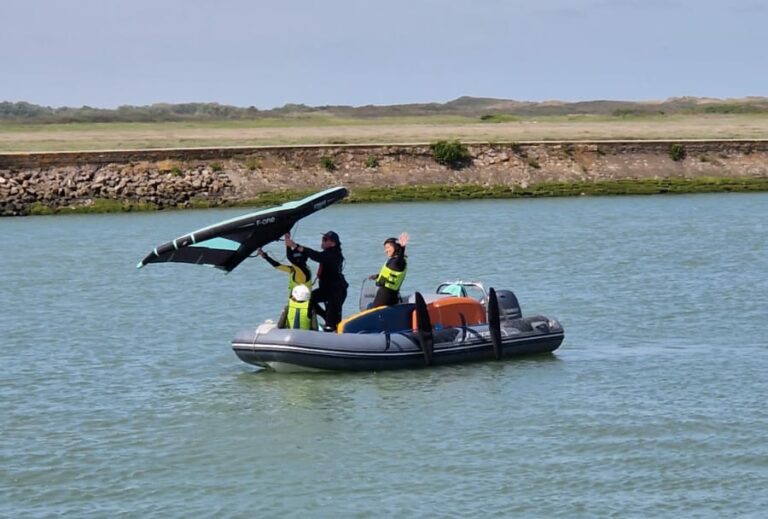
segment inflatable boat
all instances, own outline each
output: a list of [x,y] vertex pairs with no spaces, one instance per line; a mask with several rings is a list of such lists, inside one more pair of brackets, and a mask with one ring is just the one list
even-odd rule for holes
[[[557,320],[542,316],[523,317],[516,296],[509,290],[487,290],[481,283],[460,281],[440,284],[435,293],[423,295],[419,291],[390,307],[369,308],[376,288],[363,281],[359,304],[360,312],[341,322],[335,333],[277,328],[274,323],[267,322],[255,328],[238,333],[231,343],[235,352],[245,363],[280,371],[325,370],[361,370],[372,371],[409,368],[465,362],[502,359],[515,356],[546,353],[556,350],[564,339],[563,328]],[[207,226],[157,246],[138,263],[138,268],[157,263],[181,263],[210,266],[229,273],[264,245],[277,241],[302,219],[343,199],[348,193],[346,188],[339,186],[290,202]]]
[[[335,371],[372,371],[413,368],[480,361],[500,360],[518,356],[549,353],[557,349],[564,339],[564,331],[558,320],[539,315],[523,318],[516,295],[510,290],[486,290],[481,283],[458,281],[439,285],[435,293],[423,295],[417,292],[398,305],[367,309],[368,297],[361,296],[362,311],[341,322],[336,333],[278,328],[271,322],[237,333],[232,342],[233,350],[243,362],[281,372],[330,370]],[[473,298],[471,290],[479,294]]]

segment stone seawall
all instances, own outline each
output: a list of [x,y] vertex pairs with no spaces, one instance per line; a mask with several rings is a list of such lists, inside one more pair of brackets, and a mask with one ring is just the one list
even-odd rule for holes
[[110,202],[126,209],[212,206],[245,203],[267,193],[286,191],[311,191],[344,184],[354,193],[355,189],[412,186],[503,186],[512,190],[549,182],[599,182],[632,179],[722,177],[768,177],[768,140],[632,141],[479,143],[466,144],[472,159],[464,168],[453,169],[437,163],[428,144],[388,145],[348,145],[154,150],[48,153],[0,153],[0,215],[16,215],[92,207],[97,210],[102,203]]

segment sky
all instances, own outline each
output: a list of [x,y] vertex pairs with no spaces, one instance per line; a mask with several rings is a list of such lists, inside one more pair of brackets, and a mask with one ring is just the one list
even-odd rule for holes
[[448,101],[461,96],[490,97],[525,101],[656,100],[682,96],[733,98],[768,95],[768,0],[278,0],[0,0],[0,101],[24,101],[47,106],[90,106],[108,108],[156,103],[210,102],[267,109],[290,103],[357,106]]

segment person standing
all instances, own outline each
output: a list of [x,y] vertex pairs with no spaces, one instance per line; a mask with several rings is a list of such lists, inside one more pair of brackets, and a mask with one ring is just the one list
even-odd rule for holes
[[[341,247],[341,242],[337,232],[329,231],[322,235],[321,252],[298,244],[287,233],[285,240],[287,246],[294,250],[304,254],[310,259],[318,263],[317,277],[320,286],[312,292],[311,300],[317,314],[325,320],[324,331],[335,331],[342,317],[343,304],[346,299],[348,284],[343,274],[344,258]],[[320,307],[318,303],[325,303],[325,308]]]
[[404,231],[398,239],[391,237],[384,241],[384,249],[387,259],[377,275],[372,275],[369,279],[375,279],[378,287],[376,294],[370,308],[381,306],[390,306],[400,303],[400,288],[406,277],[407,263],[405,249],[409,239],[409,235]]

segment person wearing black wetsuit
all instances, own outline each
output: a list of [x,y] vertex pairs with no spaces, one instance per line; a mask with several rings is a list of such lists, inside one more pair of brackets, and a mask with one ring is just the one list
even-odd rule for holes
[[382,267],[378,275],[373,275],[368,279],[375,279],[378,287],[376,294],[370,308],[381,306],[390,306],[400,303],[400,295],[399,291],[406,276],[407,264],[405,250],[409,237],[405,232],[400,235],[399,240],[393,237],[384,241],[384,250],[388,259]]
[[[287,234],[285,242],[288,247],[297,249],[300,253],[304,253],[310,259],[319,263],[317,274],[319,285],[312,293],[311,300],[317,314],[325,319],[325,331],[335,331],[342,317],[342,308],[347,296],[348,284],[343,274],[344,258],[341,248],[341,244],[338,234],[331,230],[322,235],[321,252],[297,244]],[[325,309],[321,308],[318,303],[325,302]]]

